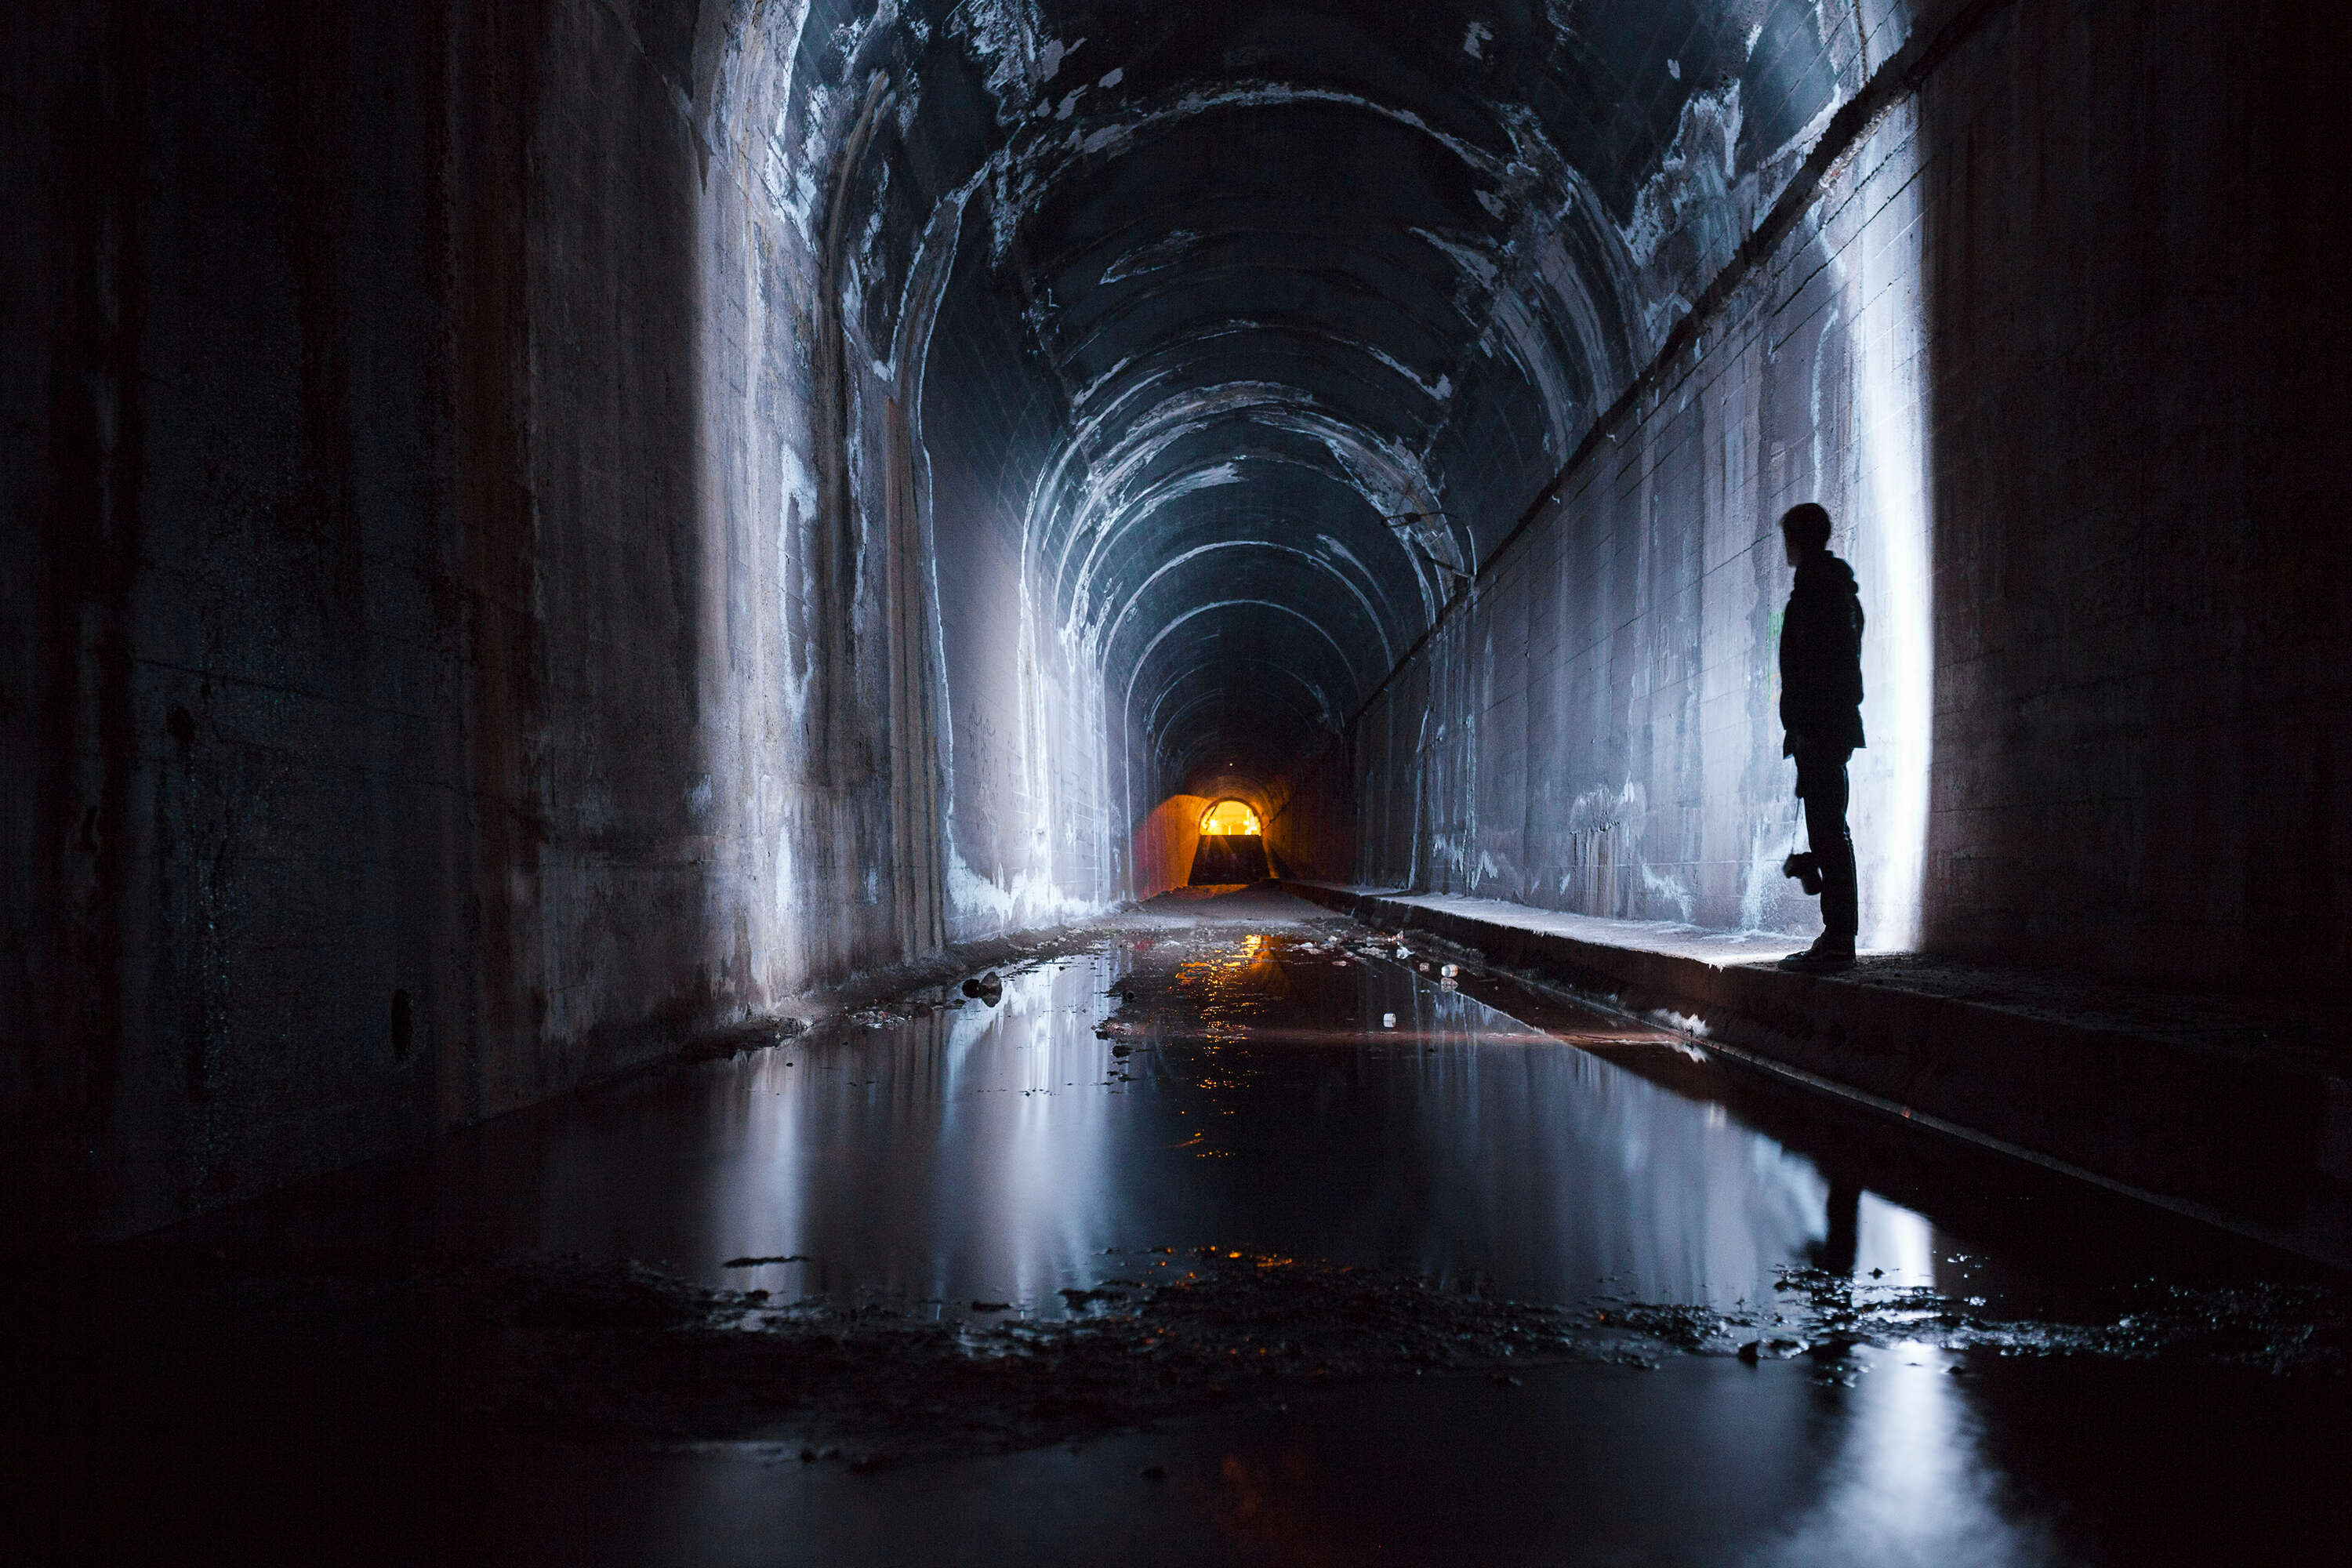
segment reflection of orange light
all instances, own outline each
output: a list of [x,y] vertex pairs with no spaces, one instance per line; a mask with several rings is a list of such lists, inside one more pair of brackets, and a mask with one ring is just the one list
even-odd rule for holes
[[1200,831],[1203,836],[1260,835],[1261,828],[1257,814],[1243,801],[1227,798],[1213,805],[1202,819]]
[[1255,957],[1264,943],[1264,937],[1253,934],[1244,936],[1244,950],[1245,956]]

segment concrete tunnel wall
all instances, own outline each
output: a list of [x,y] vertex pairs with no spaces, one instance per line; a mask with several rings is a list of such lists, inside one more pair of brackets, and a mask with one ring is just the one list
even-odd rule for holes
[[[15,143],[54,150],[58,166],[12,157],[5,196],[33,242],[9,258],[6,658],[5,1124],[0,1137],[10,1233],[113,1235],[144,1228],[591,1082],[848,973],[933,953],[945,941],[1093,911],[1118,895],[1097,800],[1105,725],[1055,646],[1019,638],[1021,493],[993,485],[994,465],[1053,421],[997,302],[961,315],[937,354],[924,340],[947,276],[892,277],[892,310],[864,309],[858,227],[828,233],[825,184],[871,126],[809,9],[600,2],[341,14],[220,0],[167,10],[96,3],[45,8],[7,56]],[[988,377],[923,439],[924,358]],[[931,487],[953,496],[937,548]],[[898,334],[898,289],[920,319]]]
[[[1862,529],[1874,626],[1895,598],[1875,539],[1916,457],[1936,588],[1927,942],[2235,984],[2344,970],[2344,582],[2330,544],[2345,444],[2323,409],[2343,322],[2295,308],[2334,214],[2290,11],[2011,5],[1358,8],[1213,4],[1131,14],[997,1],[869,9],[845,0],[550,0],[347,15],[254,0],[76,0],[20,17],[6,58],[7,205],[0,598],[2,1188],[12,1235],[122,1235],[565,1091],[834,980],[1002,930],[1076,918],[1182,879],[1150,826],[1172,796],[1249,798],[1292,869],[1739,925],[1800,918],[1752,869],[1789,819],[1769,718],[1769,622],[1786,572],[1751,543],[1809,481]],[[1707,292],[1858,94],[1920,68],[1737,289]],[[1462,571],[1478,571],[1582,443],[1566,494],[1417,654]],[[1863,837],[1883,858],[1885,789],[1865,777]],[[1897,51],[1980,14],[1945,55]],[[1589,433],[1663,352],[1609,435]]]
[[[2345,346],[2342,312],[2312,318],[2300,270],[2341,227],[2307,136],[2318,93],[2284,9],[2221,20],[2200,6],[2037,3],[1949,9],[1874,37],[1885,103],[1751,267],[1724,230],[1711,251],[1644,279],[1650,298],[1714,298],[1673,337],[1475,589],[1316,762],[1279,787],[1292,799],[1268,829],[1292,861],[1330,879],[1489,897],[1592,914],[1810,933],[1818,912],[1778,870],[1803,837],[1777,716],[1776,631],[1791,578],[1771,521],[1800,499],[1829,506],[1872,620],[1864,651],[1868,747],[1853,763],[1866,942],[2177,984],[2341,988],[2347,950],[2347,593],[2337,526],[2348,450],[2327,367]],[[1679,181],[1706,163],[1762,217],[1793,169],[1746,163],[1696,119]]]

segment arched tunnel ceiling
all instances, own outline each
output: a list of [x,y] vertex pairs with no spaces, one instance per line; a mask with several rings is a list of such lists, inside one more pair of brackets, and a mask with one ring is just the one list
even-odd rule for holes
[[958,310],[1005,310],[1061,398],[1057,444],[1027,474],[1025,557],[1033,601],[1077,657],[1094,661],[1171,789],[1206,769],[1271,777],[1346,721],[1441,611],[1458,569],[1476,569],[1773,196],[1804,140],[1869,68],[1854,8],[1788,0],[1540,0],[1532,4],[914,4],[826,17],[823,0],[788,44],[795,76],[783,144],[803,148],[802,208],[841,208],[811,232],[855,247],[851,329],[902,377]]

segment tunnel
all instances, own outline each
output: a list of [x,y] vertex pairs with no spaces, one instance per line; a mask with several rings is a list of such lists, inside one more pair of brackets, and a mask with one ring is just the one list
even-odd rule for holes
[[1200,821],[1198,840],[1190,867],[1188,886],[1202,887],[1249,885],[1266,879],[1272,869],[1265,850],[1262,820],[1244,802],[1230,798],[1213,805]]
[[[1377,962],[1399,988],[1337,1001],[1369,1053],[1562,1037],[1600,1060],[1622,1039],[1822,1096],[2318,1269],[2352,1262],[2352,1090],[2341,1024],[2352,899],[2352,608],[2345,572],[2341,160],[2326,133],[2336,24],[2272,0],[2225,11],[2168,0],[1209,0],[1150,7],[1044,0],[495,0],[374,7],[59,0],[9,28],[0,557],[0,805],[8,836],[0,1001],[5,1256],[109,1256],[646,1080],[928,1026],[929,1010],[1088,1009],[1107,1093],[1138,1068],[1118,1008],[1156,1006],[1150,943],[1250,939],[1167,992],[1244,1040],[1256,985],[1299,1009]],[[1801,502],[1825,508],[1862,616],[1850,784],[1853,927],[1832,974],[1791,973],[1840,934],[1796,865],[1811,844],[1783,673],[1799,558],[1779,524]],[[1799,1262],[1846,1277],[1893,1246],[1894,1155],[1823,1179],[1845,1205]],[[1108,964],[1086,1000],[1024,977],[1050,956]],[[886,1148],[843,1134],[836,1179],[887,1184]]]

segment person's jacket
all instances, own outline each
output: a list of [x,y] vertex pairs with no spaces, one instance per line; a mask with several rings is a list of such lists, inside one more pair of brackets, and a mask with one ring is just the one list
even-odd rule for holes
[[1828,744],[1857,749],[1865,744],[1859,710],[1864,696],[1859,655],[1864,619],[1853,571],[1845,562],[1824,549],[1808,553],[1797,567],[1794,586],[1786,608],[1780,642],[1780,715],[1785,731]]

